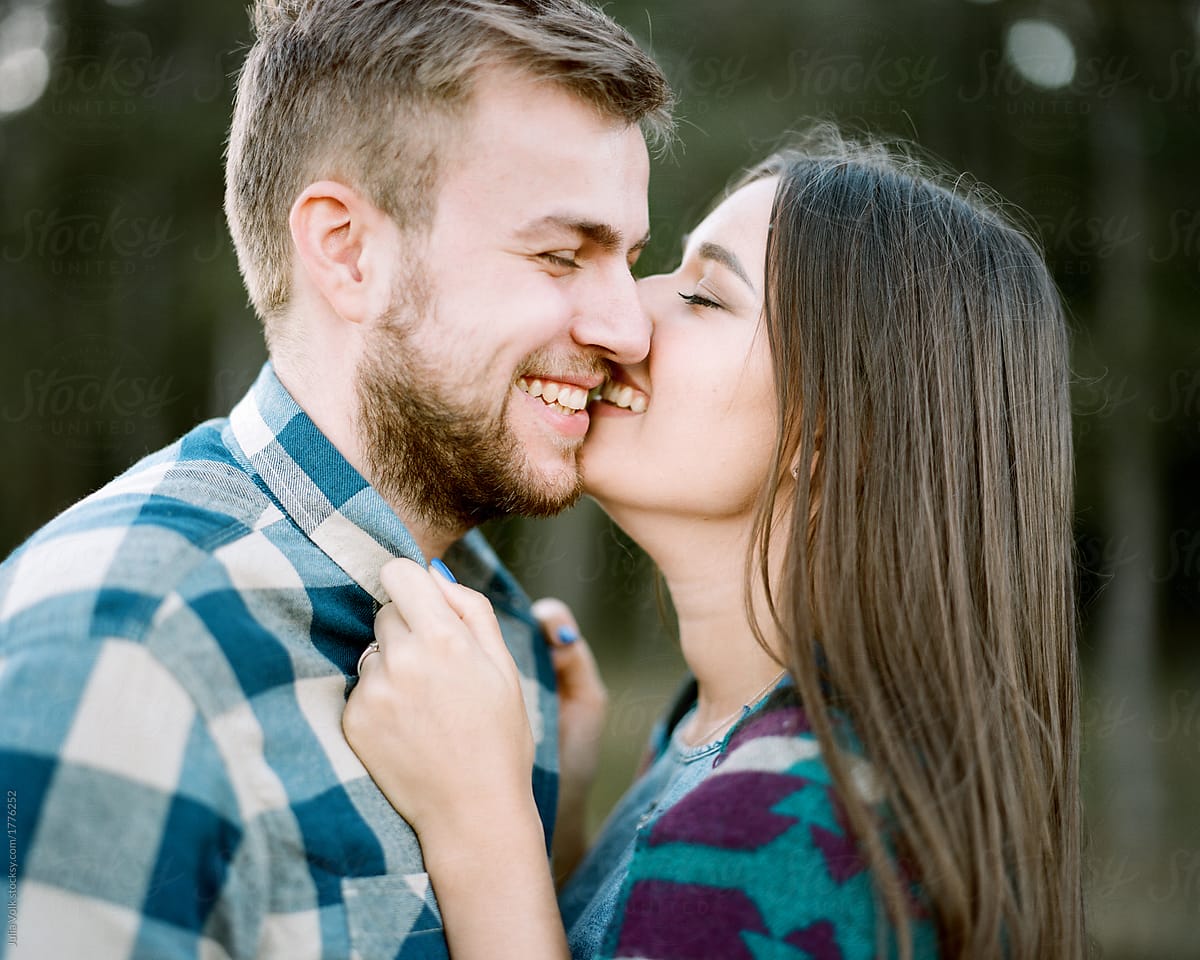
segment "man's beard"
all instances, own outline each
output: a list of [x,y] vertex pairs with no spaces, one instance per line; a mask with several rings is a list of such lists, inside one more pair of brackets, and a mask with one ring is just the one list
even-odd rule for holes
[[576,465],[573,483],[558,489],[534,471],[511,427],[509,415],[511,391],[498,414],[491,413],[483,400],[476,404],[453,401],[429,361],[418,353],[412,331],[417,324],[437,322],[418,283],[410,286],[373,328],[357,370],[358,432],[369,479],[388,502],[441,531],[461,531],[503,514],[549,517],[574,504],[582,495],[582,478]]

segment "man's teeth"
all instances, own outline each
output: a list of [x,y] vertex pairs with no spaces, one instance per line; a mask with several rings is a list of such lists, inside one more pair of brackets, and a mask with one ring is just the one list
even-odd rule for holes
[[561,411],[569,414],[578,412],[586,407],[589,395],[587,390],[573,385],[550,380],[523,378],[518,379],[517,384],[520,389],[534,397],[540,397],[547,405],[555,407]]
[[637,414],[644,413],[648,406],[648,398],[645,393],[627,384],[621,384],[611,381],[607,381],[600,390],[600,398],[616,406],[628,409]]
[[534,397],[539,397],[548,405],[568,414],[572,414],[585,409],[589,401],[598,397],[613,405],[630,410],[634,413],[644,413],[648,406],[649,398],[645,393],[629,385],[609,381],[590,392],[576,386],[552,380],[522,377],[517,380],[518,388]]

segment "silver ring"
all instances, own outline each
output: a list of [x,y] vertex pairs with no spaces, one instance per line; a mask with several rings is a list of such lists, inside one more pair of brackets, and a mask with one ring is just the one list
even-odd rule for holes
[[364,662],[370,655],[379,653],[380,649],[379,641],[373,639],[362,652],[357,662],[356,669],[356,673],[361,675],[362,667]]

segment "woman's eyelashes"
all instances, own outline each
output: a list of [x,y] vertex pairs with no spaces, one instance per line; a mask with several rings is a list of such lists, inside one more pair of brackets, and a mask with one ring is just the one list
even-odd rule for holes
[[685,303],[696,306],[719,309],[723,306],[721,303],[700,295],[698,292],[690,294],[679,292],[678,295]]

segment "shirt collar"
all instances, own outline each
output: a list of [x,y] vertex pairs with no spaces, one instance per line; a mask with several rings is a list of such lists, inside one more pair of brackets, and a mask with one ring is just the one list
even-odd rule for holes
[[378,575],[383,564],[394,557],[403,556],[425,565],[425,557],[404,524],[384,500],[317,427],[280,382],[268,360],[247,395],[236,406],[229,417],[232,453],[253,473],[260,477],[285,513],[346,573],[381,604],[389,600]]

